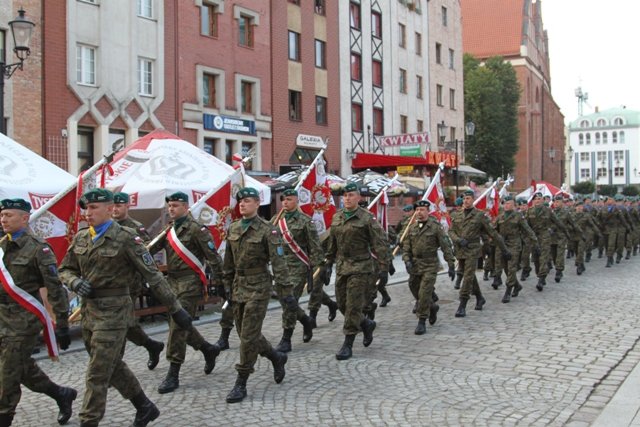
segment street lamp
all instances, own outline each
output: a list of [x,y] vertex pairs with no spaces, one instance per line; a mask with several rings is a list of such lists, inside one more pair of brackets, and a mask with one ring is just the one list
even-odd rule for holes
[[4,116],[4,88],[5,78],[9,80],[17,69],[22,70],[24,62],[30,54],[30,50],[29,46],[32,34],[35,24],[25,18],[25,11],[21,8],[18,12],[18,16],[13,20],[8,23],[10,27],[14,44],[13,50],[19,61],[12,64],[5,64],[5,58],[0,58],[0,90],[0,133],[7,134]]
[[[440,145],[441,146],[446,149],[453,143],[455,151],[455,171],[454,176],[455,178],[456,196],[457,197],[459,190],[459,163],[460,165],[459,156],[459,144],[462,143],[464,148],[464,140],[460,140],[456,138],[454,141],[445,142],[447,126],[443,120],[442,122],[438,124],[438,133]],[[473,137],[475,130],[475,125],[471,120],[465,124],[465,132],[468,137]]]

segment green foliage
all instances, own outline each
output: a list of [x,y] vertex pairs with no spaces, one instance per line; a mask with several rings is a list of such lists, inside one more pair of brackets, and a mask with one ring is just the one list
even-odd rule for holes
[[632,185],[628,185],[628,186],[623,187],[622,192],[623,195],[628,196],[638,196],[640,193],[640,191],[637,186]]
[[616,195],[618,191],[616,185],[600,185],[597,192],[600,195],[612,197]]
[[511,64],[504,61],[502,57],[495,57],[489,58],[482,67],[479,61],[466,53],[464,57],[464,86],[465,122],[472,121],[476,124],[475,136],[466,138],[466,156],[471,165],[486,172],[490,176],[498,177],[512,172],[515,166],[515,155],[518,149],[519,142],[518,119],[518,103],[521,89],[515,72]]
[[595,184],[591,181],[583,181],[571,186],[571,188],[574,193],[581,194],[591,194],[595,192]]

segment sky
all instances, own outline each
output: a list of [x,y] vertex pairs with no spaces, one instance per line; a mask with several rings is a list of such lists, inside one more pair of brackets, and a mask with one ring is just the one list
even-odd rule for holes
[[640,0],[542,0],[543,24],[548,33],[551,73],[551,84],[553,98],[560,107],[567,123],[578,118],[578,100],[575,95],[575,89],[580,86],[583,92],[588,92],[588,105],[584,105],[584,114],[593,113],[596,106],[601,110],[624,105],[629,109],[640,110]]

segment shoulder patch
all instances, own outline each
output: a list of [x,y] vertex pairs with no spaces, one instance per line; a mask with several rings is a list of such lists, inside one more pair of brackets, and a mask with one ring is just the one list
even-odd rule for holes
[[58,273],[57,268],[55,264],[52,264],[48,266],[49,272],[52,276],[56,276]]
[[51,253],[51,249],[50,248],[45,246],[45,248],[44,246],[42,250],[43,252],[43,253],[47,254]]
[[152,266],[154,263],[153,257],[151,255],[148,251],[145,251],[142,255],[142,259],[144,264],[148,266]]
[[207,245],[212,251],[215,250],[215,246],[213,242],[211,241],[210,240],[207,244]]
[[278,245],[276,251],[278,256],[283,256],[284,254],[284,250],[282,246],[280,245]]

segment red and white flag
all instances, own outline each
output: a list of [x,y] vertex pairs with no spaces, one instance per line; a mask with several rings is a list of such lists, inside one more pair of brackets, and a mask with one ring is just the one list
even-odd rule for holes
[[384,231],[388,233],[388,222],[387,207],[389,203],[388,195],[386,190],[384,190],[381,197],[371,206],[370,205],[369,211],[371,212],[381,225]]
[[324,161],[319,154],[309,168],[308,173],[304,177],[298,190],[300,208],[303,212],[311,217],[320,236],[330,228],[332,219],[336,211],[336,207],[328,184],[324,165]]
[[500,198],[499,191],[496,190],[495,186],[495,182],[491,187],[486,190],[474,201],[474,206],[478,209],[483,211],[488,212],[491,218],[495,218],[499,214]]
[[441,168],[439,167],[422,199],[427,200],[431,203],[430,208],[430,214],[438,220],[447,231],[450,225],[450,217],[447,210],[444,193],[441,180]]

